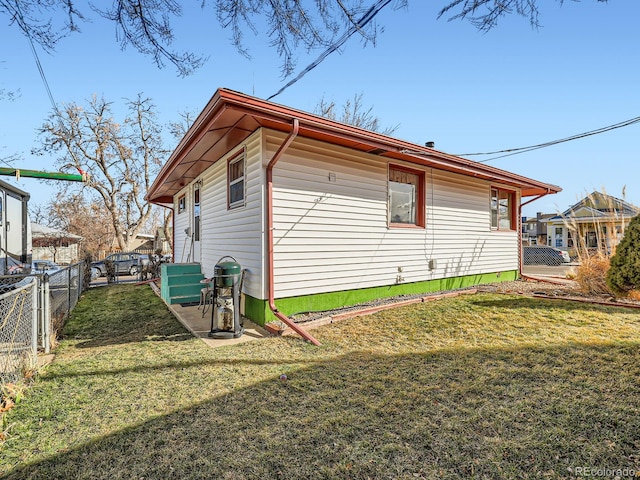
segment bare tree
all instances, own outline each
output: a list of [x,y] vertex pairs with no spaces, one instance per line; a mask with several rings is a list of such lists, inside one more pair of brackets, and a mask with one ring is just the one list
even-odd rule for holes
[[[539,19],[538,0],[453,0],[439,11],[438,18],[448,15],[450,15],[449,20],[467,19],[477,28],[482,31],[488,31],[496,26],[501,17],[515,13],[521,16],[528,18],[532,26],[536,28],[539,26]],[[608,0],[597,0],[595,1],[606,3]],[[564,0],[555,0],[561,4],[564,3]]]
[[[77,0],[54,1],[50,0],[0,0],[0,12],[9,17],[10,24],[15,26],[50,53],[61,39],[73,32],[79,32],[84,23],[92,20],[93,15],[116,23],[116,36],[123,50],[130,45],[141,53],[150,56],[158,67],[163,68],[166,62],[174,65],[181,76],[188,75],[203,64],[204,58],[189,52],[179,52],[172,49],[173,35],[173,22],[184,14],[181,5],[177,0],[112,0],[111,5],[106,7]],[[286,75],[290,74],[295,65],[295,53],[300,45],[307,50],[328,47],[344,29],[355,26],[365,41],[374,42],[378,32],[376,24],[372,22],[361,22],[376,4],[370,6],[367,0],[317,0],[312,7],[298,0],[201,0],[201,9],[215,18],[220,28],[231,30],[231,42],[241,54],[250,57],[250,53],[244,42],[245,33],[259,34],[259,25],[266,24],[268,43],[276,48],[283,61],[282,71]],[[404,6],[408,0],[393,0],[396,7]],[[65,19],[57,25],[51,18]]]
[[353,95],[353,100],[347,100],[340,109],[334,100],[329,101],[322,97],[316,106],[314,113],[331,120],[337,121],[368,130],[389,135],[396,131],[399,125],[381,130],[380,120],[373,115],[373,106],[367,109],[363,105],[362,99],[363,93]]
[[36,223],[43,225],[48,225],[50,215],[45,206],[40,204],[29,203],[29,215],[31,222]]
[[[130,45],[143,54],[151,57],[160,69],[168,62],[174,65],[181,76],[188,75],[201,66],[207,58],[190,52],[179,52],[170,48],[174,39],[173,23],[184,14],[181,5],[177,0],[112,0],[111,5],[99,7],[86,1],[74,0],[0,0],[0,13],[8,17],[10,25],[16,26],[33,41],[49,52],[53,52],[60,39],[74,32],[79,32],[82,25],[96,16],[114,23],[116,27],[116,37],[123,50]],[[317,0],[313,3],[291,0],[201,0],[201,9],[215,18],[220,28],[231,30],[231,41],[239,53],[250,58],[250,52],[243,41],[246,33],[259,34],[259,25],[266,24],[268,43],[276,48],[283,61],[282,70],[284,76],[290,75],[295,67],[296,52],[300,46],[306,50],[331,48],[344,31],[355,28],[366,43],[375,43],[379,29],[371,20],[373,11],[383,8],[391,2],[396,9],[407,7],[410,0]],[[468,19],[480,30],[487,31],[495,27],[501,17],[514,13],[527,17],[533,26],[538,26],[538,0],[449,0],[438,14],[438,18],[449,15],[449,20]],[[61,19],[57,25],[53,18]],[[602,3],[608,0],[594,0]],[[562,4],[565,0],[555,0]]]
[[[197,117],[197,113],[185,110],[185,111],[179,113],[179,120],[169,123],[169,133],[173,136],[177,143],[184,137]],[[171,229],[171,226],[173,222],[173,209],[165,208],[162,214],[162,227],[164,237],[169,244],[172,251],[173,251],[173,237]]]
[[191,126],[197,117],[197,113],[190,111],[185,110],[185,111],[179,113],[179,120],[169,123],[169,132],[174,138],[178,142],[184,137]]
[[96,195],[109,213],[109,223],[113,230],[117,244],[123,250],[129,250],[131,240],[144,229],[152,211],[152,205],[145,201],[144,197],[164,158],[168,151],[163,147],[161,139],[161,128],[156,121],[155,108],[150,99],[138,95],[136,99],[127,102],[129,115],[120,123],[112,118],[111,103],[94,96],[85,107],[72,103],[67,104],[57,113],[52,114],[41,129],[42,153],[61,153],[56,163],[60,171],[78,171],[89,176],[83,187]]
[[61,191],[46,207],[47,216],[45,220],[39,223],[83,237],[81,247],[80,258],[84,258],[88,254],[95,257],[99,252],[110,251],[115,240],[115,233],[111,223],[111,214],[100,201],[86,199],[80,191],[69,196]]

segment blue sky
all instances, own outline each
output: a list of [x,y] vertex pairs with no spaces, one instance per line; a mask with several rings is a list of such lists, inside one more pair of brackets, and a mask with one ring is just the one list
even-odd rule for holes
[[[494,31],[482,34],[466,21],[436,20],[436,14],[445,1],[433,2],[410,0],[408,9],[394,10],[389,4],[375,19],[383,29],[374,48],[355,36],[300,81],[272,100],[278,103],[312,112],[322,96],[340,105],[358,93],[385,127],[399,125],[393,136],[420,144],[434,140],[437,149],[454,154],[488,152],[532,145],[572,136],[640,116],[640,31],[637,27],[640,7],[638,0],[612,0],[605,4],[594,0],[555,2],[540,0],[541,28],[533,30],[525,17],[505,17]],[[199,112],[219,86],[266,99],[288,81],[280,76],[281,61],[261,31],[257,37],[248,32],[244,40],[253,58],[241,57],[229,43],[231,33],[220,29],[212,13],[201,13],[197,1],[175,25],[175,48],[192,50],[210,58],[193,76],[181,79],[170,65],[162,70],[131,48],[121,52],[112,25],[98,18],[80,28],[84,31],[62,40],[53,55],[38,53],[55,102],[83,103],[95,93],[123,107],[125,98],[134,98],[139,92],[153,99],[163,122],[174,121],[183,110]],[[640,206],[640,123],[601,134],[488,162],[487,164],[563,187],[561,194],[547,196],[525,207],[526,216],[563,210],[594,189],[622,198]],[[36,131],[52,108],[26,38],[3,19],[0,40],[5,47],[0,57],[0,89],[20,91],[15,101],[0,101],[0,158],[18,153],[23,158],[12,167],[53,171],[53,159],[34,156],[29,151],[38,145]],[[1,177],[32,194],[32,203],[45,204],[58,189],[34,179]],[[296,73],[316,58],[319,52],[299,52]],[[491,156],[467,156],[475,160],[485,160]]]

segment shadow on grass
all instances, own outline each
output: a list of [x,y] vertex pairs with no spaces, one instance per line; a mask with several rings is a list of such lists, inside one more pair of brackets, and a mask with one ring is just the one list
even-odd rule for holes
[[[97,336],[87,340],[76,343],[76,348],[92,348],[104,346],[117,345],[127,343],[136,343],[144,341],[164,342],[167,341],[187,341],[193,339],[193,336],[189,331],[183,331],[165,335],[149,335],[144,331],[133,330],[128,332],[121,332],[116,335]],[[76,336],[74,340],[79,340]]]
[[[48,478],[150,478],[293,479],[400,478],[497,478],[570,477],[574,467],[640,468],[640,383],[640,344],[573,345],[533,348],[465,349],[422,354],[380,355],[363,352],[346,355],[287,372],[289,380],[281,381],[276,373],[263,381],[147,421],[103,437],[93,439],[8,473],[7,479]],[[39,441],[33,442],[31,454],[37,454]]]
[[484,307],[506,309],[530,309],[539,310],[541,303],[548,303],[550,307],[567,311],[592,311],[597,310],[603,312],[622,312],[634,315],[640,315],[640,309],[626,308],[625,305],[612,303],[610,305],[594,304],[567,299],[560,297],[552,299],[546,299],[527,297],[519,297],[509,296],[504,298],[488,300],[475,298],[470,302],[480,307]]
[[[299,362],[299,360],[277,359],[262,360],[256,359],[219,358],[217,359],[203,360],[199,359],[191,361],[171,361],[163,363],[157,363],[152,365],[140,364],[122,368],[96,369],[95,368],[87,371],[78,371],[58,373],[49,371],[46,375],[47,380],[66,379],[86,376],[87,377],[110,375],[117,376],[130,373],[149,374],[161,371],[190,369],[196,367],[202,368],[209,367],[218,367],[225,366],[238,367],[250,365],[255,366],[266,366],[289,365]],[[305,359],[303,363],[307,364],[322,363],[322,361],[315,362]]]

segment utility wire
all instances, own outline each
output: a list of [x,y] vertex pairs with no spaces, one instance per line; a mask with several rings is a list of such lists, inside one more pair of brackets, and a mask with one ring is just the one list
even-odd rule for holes
[[335,42],[326,49],[315,61],[310,64],[293,79],[281,88],[274,94],[267,98],[268,101],[280,94],[289,87],[298,81],[307,73],[317,66],[328,56],[339,48],[355,33],[359,31],[371,21],[379,12],[383,8],[391,2],[391,0],[378,0],[375,4],[371,6],[363,16]]
[[614,124],[564,138],[526,147],[515,148],[483,153],[475,153],[457,154],[457,156],[461,156],[492,155],[504,153],[505,154],[487,159],[478,161],[478,163],[484,163],[489,161],[535,150],[574,140],[580,139],[586,137],[603,133],[616,129],[632,125],[640,122],[640,116]]
[[[36,49],[31,35],[20,8],[20,4],[19,0],[16,4],[16,9],[15,14],[19,23],[21,24],[23,30],[28,38],[32,53],[38,70],[44,85],[45,89],[54,111],[59,116],[59,111],[50,88]],[[9,162],[3,158],[0,160],[8,166],[13,168]]]
[[58,114],[59,112],[58,108],[53,96],[50,88],[36,49],[31,35],[28,27],[25,21],[22,13],[20,9],[20,3],[19,0],[16,4],[17,15],[29,42],[35,62],[44,85],[46,91],[52,106],[55,113]]

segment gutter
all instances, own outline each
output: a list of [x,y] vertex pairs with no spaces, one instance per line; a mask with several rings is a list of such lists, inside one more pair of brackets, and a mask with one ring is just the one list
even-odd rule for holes
[[273,213],[273,168],[280,159],[286,150],[297,136],[299,131],[299,120],[294,117],[291,131],[283,143],[278,149],[268,164],[266,170],[267,189],[266,196],[267,222],[267,231],[268,263],[267,267],[268,273],[268,297],[269,307],[275,316],[293,330],[306,340],[317,346],[320,345],[319,341],[289,318],[278,310],[275,304],[274,275],[274,256]]

